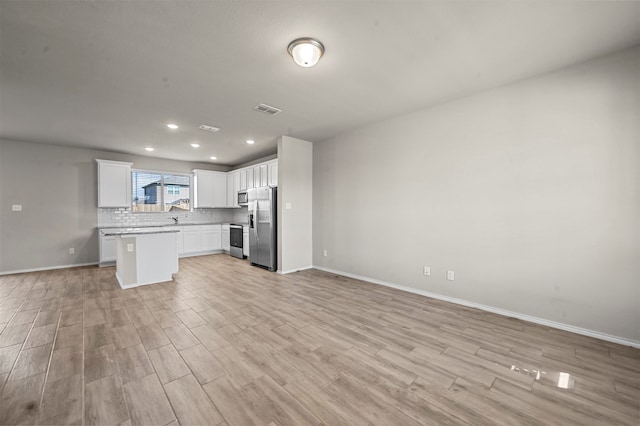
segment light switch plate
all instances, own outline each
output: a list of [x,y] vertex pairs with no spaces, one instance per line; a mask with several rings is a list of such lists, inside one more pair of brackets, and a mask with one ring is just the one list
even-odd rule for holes
[[128,245],[127,243],[127,251],[129,252],[133,252],[134,250],[134,245],[133,243],[129,243]]
[[14,204],[16,205],[12,205],[12,211],[22,211],[22,205],[18,204]]
[[288,202],[286,203],[285,204],[285,209],[292,209],[292,203]]

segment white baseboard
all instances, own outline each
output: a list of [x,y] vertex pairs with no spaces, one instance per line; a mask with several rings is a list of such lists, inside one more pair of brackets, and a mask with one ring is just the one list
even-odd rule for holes
[[360,280],[428,297],[460,305],[474,308],[508,317],[516,318],[521,320],[546,326],[619,344],[636,348],[640,348],[640,341],[637,341],[596,331],[574,326],[524,314],[493,307],[461,299],[455,298],[410,287],[403,286],[388,282],[368,277],[336,270],[319,266],[314,266],[315,269]]
[[310,269],[314,268],[314,266],[310,265],[312,266],[307,266],[295,269],[284,271],[278,270],[277,273],[283,275]]
[[51,266],[36,268],[8,271],[0,271],[0,275],[6,275],[22,273],[36,272],[43,271],[61,269],[89,266],[98,265],[98,262],[91,262],[87,263],[75,264],[65,265]]
[[202,256],[216,254],[221,254],[226,252],[221,249],[219,250],[215,250],[199,252],[192,253],[182,254],[179,255],[179,259],[184,258]]

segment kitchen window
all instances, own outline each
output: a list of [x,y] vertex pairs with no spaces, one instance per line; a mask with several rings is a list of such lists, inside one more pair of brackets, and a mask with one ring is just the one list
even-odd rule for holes
[[192,206],[191,201],[191,175],[187,174],[182,174],[162,172],[156,172],[140,170],[132,170],[132,212],[171,212],[190,211]]

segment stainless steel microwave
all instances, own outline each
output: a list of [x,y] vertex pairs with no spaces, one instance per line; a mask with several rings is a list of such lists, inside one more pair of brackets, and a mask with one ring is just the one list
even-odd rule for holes
[[246,191],[239,191],[237,194],[237,204],[241,206],[247,206],[248,204],[248,195]]

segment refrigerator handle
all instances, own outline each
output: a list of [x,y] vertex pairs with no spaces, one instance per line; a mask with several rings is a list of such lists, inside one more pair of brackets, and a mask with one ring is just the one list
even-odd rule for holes
[[254,207],[254,211],[252,215],[253,219],[253,227],[255,230],[256,239],[257,241],[258,235],[258,222],[259,224],[258,217],[258,202],[256,199]]

